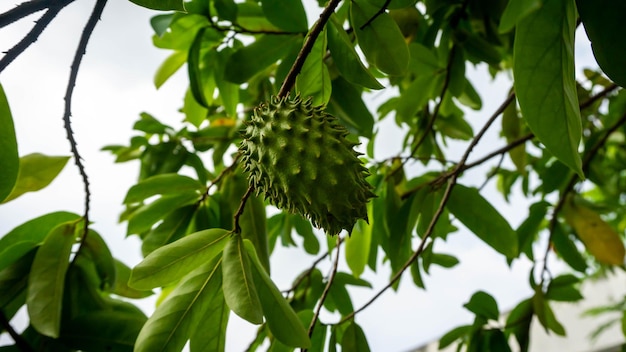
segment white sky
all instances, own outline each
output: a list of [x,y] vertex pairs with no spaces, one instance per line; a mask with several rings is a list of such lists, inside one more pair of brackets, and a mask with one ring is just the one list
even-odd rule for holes
[[[166,124],[177,126],[184,117],[178,112],[187,83],[184,69],[157,91],[152,83],[154,72],[169,52],[154,48],[151,43],[152,32],[148,20],[155,13],[138,7],[127,1],[110,1],[91,40],[81,67],[74,96],[72,122],[91,183],[93,228],[104,237],[116,257],[132,266],[141,260],[138,239],[125,237],[126,227],[117,223],[124,195],[137,178],[138,163],[113,164],[113,156],[98,149],[107,144],[127,144],[134,123],[142,111],[149,112]],[[453,327],[471,322],[472,317],[462,306],[476,290],[484,290],[496,298],[502,311],[531,295],[527,279],[530,262],[517,260],[510,270],[503,257],[466,232],[460,232],[449,237],[448,243],[439,243],[435,250],[458,256],[462,264],[451,270],[432,269],[425,279],[427,291],[414,288],[409,274],[404,276],[398,292],[389,291],[355,319],[365,330],[372,351],[404,351],[436,338]],[[37,152],[53,155],[69,155],[69,148],[62,125],[63,101],[70,65],[79,36],[94,1],[79,1],[65,8],[34,45],[8,67],[0,76],[13,113],[21,155]],[[83,212],[83,186],[72,160],[60,175],[47,189],[27,195],[0,207],[0,235],[16,226],[39,215],[60,210]],[[273,277],[280,288],[287,288],[295,276],[311,264],[314,257],[305,256],[300,249],[284,250],[279,246],[272,260]],[[510,85],[503,76],[494,85],[483,70],[473,74],[475,83],[484,101],[483,113],[470,115],[473,126],[480,126],[504,99]],[[256,327],[233,317],[229,326],[227,351],[240,351],[247,347],[255,332]],[[519,197],[513,197],[513,205],[505,203],[499,195],[492,192],[485,195],[516,227],[527,213],[528,202]],[[398,153],[399,141],[392,119],[388,117],[377,140],[377,155],[380,159]],[[381,265],[377,274],[367,270],[363,277],[373,283],[374,289],[351,289],[355,307],[359,307],[387,282],[390,271]],[[29,30],[38,14],[0,30],[0,51],[6,51]],[[501,145],[495,129],[475,150],[473,157],[479,157]],[[490,166],[467,173],[462,182],[475,185],[481,183]],[[337,316],[322,315],[322,323],[337,322]],[[0,13],[12,7],[14,2],[2,2]],[[147,311],[154,305],[150,298],[141,305]],[[412,173],[421,172],[420,164],[413,164]],[[20,328],[24,327],[23,317],[13,322]],[[326,273],[330,263],[326,260],[320,269]],[[586,61],[590,58],[588,49],[582,54]],[[316,19],[319,13],[309,13],[309,18]],[[349,271],[343,263],[342,270]]]

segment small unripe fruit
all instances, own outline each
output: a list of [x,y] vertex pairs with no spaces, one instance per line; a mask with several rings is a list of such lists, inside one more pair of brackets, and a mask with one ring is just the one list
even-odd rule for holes
[[371,185],[364,178],[369,174],[357,156],[361,155],[353,149],[356,144],[346,139],[348,132],[335,117],[325,112],[322,107],[313,107],[310,99],[304,101],[297,95],[294,99],[273,97],[270,102],[256,109],[243,134],[243,140],[240,146],[244,168],[249,174],[249,183],[272,204],[279,208],[308,217],[316,227],[324,229],[328,235],[337,235],[343,228],[350,232],[358,218],[367,220],[367,202],[374,196]]

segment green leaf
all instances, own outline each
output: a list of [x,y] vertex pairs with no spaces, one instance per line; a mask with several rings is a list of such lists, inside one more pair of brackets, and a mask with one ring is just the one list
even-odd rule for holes
[[332,82],[332,93],[327,108],[328,112],[339,119],[351,132],[355,133],[367,138],[372,138],[372,132],[374,125],[374,118],[364,102],[362,96],[362,92],[356,89],[356,87],[341,77],[337,77]]
[[450,345],[454,342],[460,339],[466,335],[471,331],[472,325],[465,325],[463,326],[459,326],[449,331],[442,336],[439,341],[439,346],[437,347],[441,350]]
[[351,2],[351,8],[352,24],[360,46],[369,62],[376,66],[378,69],[390,75],[401,75],[406,72],[409,62],[410,57],[408,47],[400,30],[395,22],[388,13],[384,12],[380,14],[370,24],[364,25],[377,13],[379,9],[371,5],[365,0],[356,0]]
[[565,330],[561,323],[557,321],[553,311],[548,302],[545,298],[541,292],[536,292],[532,299],[534,312],[540,322],[547,332],[550,330],[561,336],[565,336]]
[[175,210],[163,218],[161,223],[147,233],[143,239],[142,246],[142,254],[146,256],[153,251],[184,236],[187,232],[190,224],[199,209],[197,203],[179,208]]
[[168,195],[159,198],[151,203],[142,206],[132,213],[128,221],[128,226],[127,235],[140,234],[151,229],[153,225],[178,208],[197,202],[200,198],[199,192],[193,191],[186,191],[178,194]]
[[187,63],[189,82],[189,88],[193,96],[197,103],[206,108],[208,108],[207,99],[205,98],[204,87],[202,80],[202,76],[201,65],[203,65],[201,58],[201,51],[204,40],[204,35],[209,27],[202,27],[197,33],[188,52],[188,58]]
[[232,51],[230,48],[225,48],[217,53],[216,67],[215,72],[215,80],[217,88],[218,88],[221,100],[228,117],[235,118],[237,117],[237,106],[239,103],[239,85],[226,81],[224,78],[225,67],[231,55]]
[[15,312],[11,312],[11,306],[14,304],[18,305],[15,310],[15,311],[25,303],[25,295],[28,281],[28,277],[36,251],[35,250],[31,250],[7,267],[0,271],[0,310],[4,313],[9,321]]
[[244,250],[244,242],[240,235],[236,235],[231,238],[224,248],[223,259],[223,275],[224,279],[223,288],[225,299],[227,304],[231,310],[242,318],[254,324],[259,324],[263,323],[263,312],[253,277],[252,270],[250,266],[250,259]]
[[312,97],[313,105],[317,106],[322,105],[326,105],[331,95],[332,87],[329,72],[324,60],[326,53],[327,42],[325,29],[319,35],[314,45],[306,59],[300,73],[296,79],[296,90],[304,98]]
[[285,56],[289,51],[291,47],[299,41],[298,36],[276,35],[263,35],[251,44],[234,52],[230,57],[225,67],[224,78],[231,82],[239,84],[246,82],[256,74]]
[[[260,259],[263,264],[266,271],[270,273],[270,256],[266,222],[267,222],[264,199],[253,194],[247,200],[242,214],[239,219],[239,225],[241,229],[242,238],[250,240],[254,245]],[[239,169],[224,178],[221,185],[223,199],[227,204],[222,206],[221,211],[223,225],[232,225],[234,215],[238,208],[244,195],[248,188],[248,181],[245,175]]]
[[478,237],[497,251],[510,258],[516,257],[518,253],[518,242],[517,235],[506,220],[487,200],[482,197],[477,189],[473,188],[469,188],[462,185],[456,185],[452,191],[446,206],[454,216]]
[[62,156],[48,156],[38,153],[34,153],[20,158],[19,165],[19,169],[16,183],[11,192],[1,203],[5,203],[18,197],[25,193],[37,191],[46,187],[52,182],[65,166],[70,157]]
[[146,320],[143,316],[136,314],[111,310],[102,310],[82,314],[71,320],[65,325],[61,335],[61,340],[69,347],[79,350],[94,352],[105,352],[112,351],[121,352],[125,351],[132,352],[138,334]]
[[159,67],[156,72],[154,78],[154,84],[157,89],[161,87],[172,75],[178,71],[187,60],[187,51],[174,51],[171,55],[167,57]]
[[68,222],[59,225],[50,231],[44,242],[36,253],[29,276],[28,285],[27,306],[31,324],[41,334],[55,338],[59,337],[61,322],[63,294],[66,272],[69,266],[69,258],[72,247],[76,240],[77,225],[81,222]]
[[306,32],[308,29],[307,19],[305,10],[301,0],[263,0],[261,4],[263,12],[270,22],[277,27],[289,32]]
[[557,277],[551,280],[549,284],[545,295],[546,299],[555,301],[574,302],[578,301],[584,298],[581,293],[579,289],[575,286],[579,285],[580,279],[575,276],[570,274],[566,274]]
[[345,259],[354,276],[359,277],[363,273],[369,257],[372,238],[372,226],[363,220],[356,221],[355,228],[353,228],[351,236],[346,239],[345,250]]
[[520,20],[527,16],[534,11],[538,10],[542,5],[542,0],[511,0],[507,5],[502,15],[498,29],[500,33],[505,33],[509,31],[515,27]]
[[237,6],[233,0],[214,0],[213,4],[220,18],[233,22],[237,21],[237,14],[238,10]]
[[343,334],[341,342],[342,350],[345,351],[350,351],[369,352],[370,350],[366,337],[361,327],[354,322],[351,322],[346,329]]
[[199,265],[208,261],[213,258],[222,251],[230,235],[229,231],[222,229],[208,229],[191,234],[177,241],[160,248],[156,250],[149,255],[141,262],[133,268],[128,285],[136,289],[146,290],[158,287],[166,286],[175,282]]
[[130,0],[131,2],[143,7],[150,9],[157,10],[167,11],[168,10],[172,10],[184,12],[185,10],[184,4],[183,0]]
[[573,238],[565,233],[561,225],[557,224],[554,229],[551,239],[555,252],[573,269],[584,274],[587,269],[587,263],[576,246]]
[[[185,115],[185,121],[191,123],[194,127],[199,128],[202,124],[207,118],[208,114],[208,110],[199,103],[197,102],[192,93],[191,89],[188,89],[184,97],[184,103],[182,111]],[[210,85],[206,84],[205,89]]]
[[2,170],[2,176],[0,179],[0,201],[3,201],[10,194],[14,187],[18,178],[18,172],[20,163],[16,138],[13,120],[8,101],[1,83],[0,85],[0,170]]
[[505,329],[507,332],[512,331],[514,334],[522,352],[527,352],[529,347],[530,337],[530,326],[533,316],[533,301],[531,297],[522,301],[511,311],[507,318]]
[[334,62],[341,74],[346,80],[354,84],[373,89],[381,89],[385,87],[378,82],[364,65],[355,49],[353,44],[348,35],[339,22],[335,13],[330,18],[330,24],[327,28],[328,32],[328,47],[331,53]]
[[138,299],[147,297],[152,295],[154,293],[149,290],[138,290],[130,287],[128,284],[131,274],[131,269],[125,264],[118,260],[115,260],[116,280],[111,290],[111,293],[122,297]]
[[514,86],[523,117],[534,134],[545,146],[548,151],[583,178],[582,164],[578,149],[582,134],[581,119],[576,87],[574,60],[574,33],[576,25],[576,11],[573,0],[559,1],[546,1],[543,7],[524,18],[517,26],[514,45]]
[[44,240],[47,234],[54,228],[63,223],[73,221],[79,219],[79,215],[67,212],[54,212],[36,218],[29,221],[18,226],[2,237],[0,239],[0,270],[5,268],[16,260],[24,255],[34,248],[40,245]]
[[483,291],[479,291],[474,293],[470,299],[470,301],[465,304],[464,303],[464,307],[478,316],[488,319],[494,320],[498,320],[500,315],[497,303],[494,298],[490,295]]
[[109,291],[115,285],[116,279],[116,266],[115,261],[107,245],[101,236],[96,232],[90,229],[87,235],[83,240],[81,251],[81,254],[84,255],[93,262],[101,283],[100,289],[104,291]]
[[157,36],[162,36],[167,30],[170,26],[174,17],[175,13],[168,13],[166,14],[161,14],[151,17],[150,24],[154,31]]
[[174,173],[153,176],[143,180],[129,189],[123,202],[125,204],[139,203],[148,198],[155,195],[173,195],[193,191],[200,192],[204,191],[204,186],[196,180],[187,176],[181,175]]
[[578,11],[588,37],[591,42],[594,55],[600,67],[607,76],[616,83],[623,87],[626,87],[626,68],[623,66],[626,61],[626,45],[622,39],[626,33],[623,14],[626,13],[626,3],[619,1],[610,1],[606,0],[602,1],[576,0]]
[[258,291],[261,305],[270,330],[276,339],[288,346],[295,347],[307,348],[311,346],[308,334],[297,315],[264,270],[262,265],[257,256],[254,247],[250,241],[244,240],[245,248],[253,265],[251,266],[255,285]]
[[226,331],[230,312],[230,310],[225,301],[221,283],[216,283],[208,286],[206,296],[203,298],[207,303],[204,315],[200,320],[201,322],[200,326],[193,331],[190,338],[190,348],[191,352],[223,352],[225,349]]
[[182,279],[180,283],[157,308],[154,313],[148,320],[137,337],[135,352],[144,351],[148,352],[157,351],[181,351],[190,336],[206,324],[202,319],[207,311],[213,298],[219,293],[222,282],[222,258],[218,256],[205,262]]

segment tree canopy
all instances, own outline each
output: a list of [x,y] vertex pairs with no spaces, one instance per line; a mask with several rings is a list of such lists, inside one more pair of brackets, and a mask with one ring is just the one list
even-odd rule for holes
[[[579,286],[587,280],[624,268],[626,136],[626,48],[623,21],[626,5],[613,1],[567,0],[331,0],[327,1],[273,0],[130,0],[139,6],[159,11],[151,20],[153,46],[170,53],[153,76],[158,89],[177,72],[185,69],[189,87],[181,101],[182,127],[172,127],[150,113],[140,113],[127,144],[102,147],[117,162],[138,165],[136,183],[125,193],[119,219],[126,224],[126,235],[140,238],[143,260],[131,269],[92,227],[90,179],[72,129],[72,100],[81,62],[107,0],[97,0],[78,41],[65,94],[63,121],[71,156],[19,155],[14,120],[6,93],[0,85],[0,207],[25,194],[46,188],[72,159],[84,184],[84,212],[79,215],[59,208],[21,224],[0,238],[0,331],[8,333],[15,345],[0,347],[4,351],[182,351],[224,351],[231,312],[259,328],[247,350],[294,351],[369,351],[368,331],[358,324],[358,316],[388,290],[400,290],[400,280],[427,291],[425,280],[433,267],[449,269],[464,263],[440,248],[460,236],[474,236],[503,257],[503,267],[523,259],[533,263],[528,274],[532,295],[518,302],[501,322],[502,310],[492,295],[480,289],[462,306],[475,316],[472,324],[456,327],[441,337],[440,348],[457,344],[461,350],[528,351],[531,323],[559,336],[567,333],[552,308],[554,303],[583,301]],[[0,73],[22,54],[73,0],[30,0],[0,14],[0,30],[39,12],[43,13],[29,32],[0,58]],[[286,287],[279,287],[272,278],[271,257],[279,245],[318,257]],[[478,66],[491,77],[510,76],[508,96],[489,112],[469,73]],[[389,281],[360,306],[352,301],[352,287],[372,288],[363,273],[390,269]],[[505,202],[520,196],[530,205],[517,226],[484,194],[496,191]],[[397,125],[399,148],[392,157],[379,158],[374,146],[388,142],[378,134],[384,119]],[[598,68],[579,67],[574,50],[575,37],[587,33]],[[148,317],[132,300],[158,294],[158,305]],[[26,307],[30,326],[20,333],[10,323],[21,307]],[[490,128],[500,135],[484,156],[475,152]],[[626,331],[625,301],[594,312],[617,311],[625,318],[614,320]],[[555,273],[549,265],[555,258],[569,268]],[[471,110],[486,117],[480,125],[468,118]],[[320,262],[330,257],[332,264],[328,273],[320,271]],[[469,172],[493,165],[478,177]]]

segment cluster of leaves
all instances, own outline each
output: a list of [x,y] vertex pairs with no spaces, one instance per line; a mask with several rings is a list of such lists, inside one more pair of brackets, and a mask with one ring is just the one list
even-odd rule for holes
[[[441,339],[440,348],[456,343],[470,351],[528,349],[533,317],[549,332],[566,334],[550,306],[552,302],[581,300],[579,284],[590,275],[624,265],[626,155],[622,147],[626,132],[626,105],[624,57],[624,44],[616,41],[623,5],[607,2],[597,7],[589,0],[521,0],[459,1],[371,0],[329,1],[316,24],[310,27],[302,0],[266,0],[166,1],[132,0],[143,7],[175,12],[156,15],[152,20],[154,46],[172,52],[155,74],[155,86],[160,87],[185,64],[190,84],[183,100],[184,127],[177,129],[144,112],[134,126],[137,135],[126,145],[104,147],[120,162],[139,161],[138,182],[127,191],[121,220],[127,222],[127,235],[141,238],[144,260],[131,270],[115,259],[99,234],[88,228],[88,217],[57,211],[22,224],[0,239],[0,304],[3,326],[17,342],[6,350],[68,351],[73,350],[179,351],[188,343],[192,351],[222,351],[230,312],[261,326],[249,349],[256,350],[269,340],[270,350],[369,350],[365,331],[355,322],[355,315],[377,299],[377,293],[365,306],[355,309],[347,286],[372,287],[360,275],[388,264],[393,274],[384,290],[397,287],[402,274],[409,269],[413,284],[425,290],[424,277],[433,265],[449,268],[459,265],[459,259],[436,248],[462,225],[510,262],[525,256],[536,264],[529,274],[533,295],[516,305],[502,325],[496,300],[486,292],[476,292],[464,307],[477,316],[472,324],[455,328]],[[254,196],[238,163],[239,131],[253,109],[274,95],[290,92],[311,98],[342,121],[353,136],[367,143],[365,160],[377,196],[368,206],[369,222],[359,221],[348,238],[324,239],[303,217],[278,210],[270,217],[264,200]],[[5,202],[48,185],[69,158],[35,154],[19,158],[8,102],[0,90],[0,167],[7,175],[0,180],[0,199]],[[498,177],[497,187],[506,200],[515,191],[534,201],[524,222],[515,229],[481,194],[482,189],[463,185],[463,172],[498,156],[511,159],[512,170],[499,163],[484,178]],[[513,72],[512,93],[476,134],[464,115],[467,109],[482,110],[482,99],[466,75],[467,64],[486,65],[493,76]],[[279,241],[284,247],[300,244],[306,253],[326,257],[335,251],[334,269],[325,277],[315,263],[296,278],[284,295],[270,278],[270,257]],[[390,114],[405,133],[398,157],[378,161],[373,153],[378,123]],[[579,13],[602,71],[585,70],[577,82],[573,48]],[[503,147],[468,164],[472,149],[500,115]],[[140,298],[151,294],[160,288],[159,305],[150,317],[119,297]],[[555,252],[573,272],[552,278],[546,260]],[[19,335],[8,322],[26,304],[31,325]],[[369,93],[388,88],[388,97],[373,114],[365,100]],[[466,141],[464,156],[449,161],[449,140]],[[341,316],[337,323],[319,321],[320,308]],[[337,271],[337,259],[343,253],[351,273]],[[549,237],[550,248],[537,248],[539,237]],[[418,175],[411,165],[417,161],[424,165]],[[514,335],[518,348],[508,346]]]

